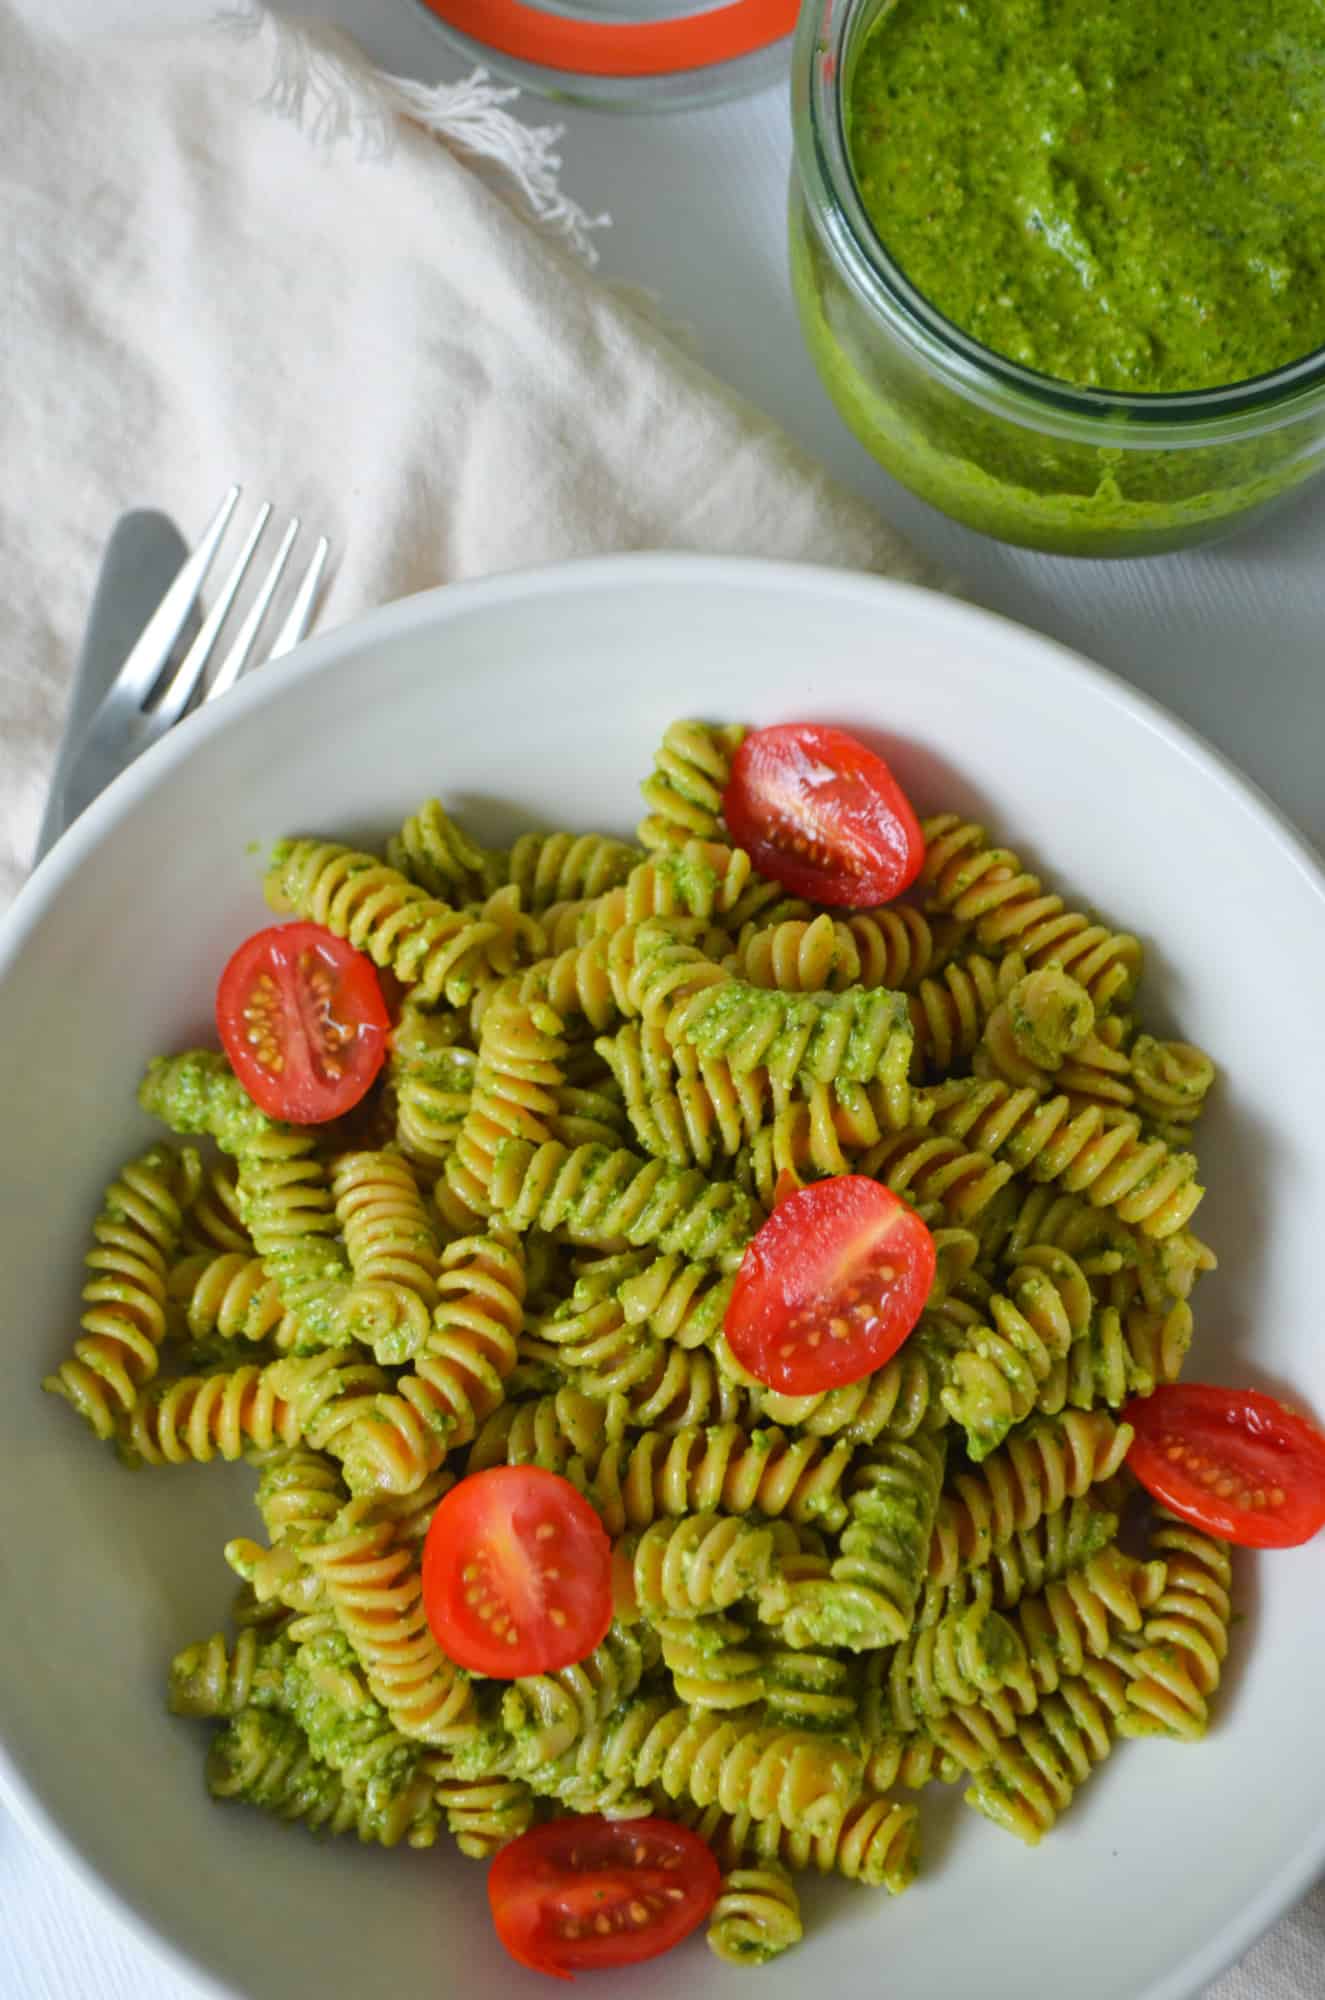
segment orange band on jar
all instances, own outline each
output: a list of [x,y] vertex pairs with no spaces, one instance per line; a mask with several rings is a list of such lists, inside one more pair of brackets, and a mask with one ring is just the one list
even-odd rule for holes
[[449,26],[498,52],[552,69],[597,76],[652,76],[705,68],[751,54],[794,32],[799,0],[743,0],[679,20],[628,24],[604,24],[562,18],[519,0],[423,0],[423,4]]

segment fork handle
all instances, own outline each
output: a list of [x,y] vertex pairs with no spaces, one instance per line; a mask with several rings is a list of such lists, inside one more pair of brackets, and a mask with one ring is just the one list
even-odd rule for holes
[[71,696],[34,855],[35,866],[69,824],[64,805],[68,769],[81,743],[88,722],[189,552],[187,545],[169,517],[155,510],[139,510],[124,514],[115,525],[105,549],[74,674]]

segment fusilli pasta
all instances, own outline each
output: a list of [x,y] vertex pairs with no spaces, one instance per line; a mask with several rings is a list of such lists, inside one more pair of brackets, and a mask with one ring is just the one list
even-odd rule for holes
[[[563,1812],[672,1816],[708,1840],[724,1872],[709,1943],[729,1963],[760,1963],[802,1935],[793,1870],[817,1869],[901,1894],[918,1867],[920,1788],[962,1782],[970,1805],[1028,1842],[1039,1840],[1119,1736],[1203,1734],[1228,1650],[1230,1569],[1226,1546],[1160,1513],[1144,1559],[1131,1554],[1128,1403],[1178,1379],[1193,1335],[1192,1292],[1215,1258],[1190,1226],[1202,1192],[1188,1144],[1215,1077],[1200,1048],[1147,1034],[1133,1011],[1141,945],[1072,906],[961,815],[931,816],[918,893],[872,911],[815,907],[762,876],[723,823],[723,802],[742,727],[674,723],[646,780],[638,843],[566,830],[526,834],[498,854],[428,799],[378,854],[319,838],[280,841],[264,882],[272,907],[328,928],[400,983],[385,1070],[355,1111],[321,1126],[284,1124],[258,1110],[224,1057],[199,1049],[151,1063],[139,1102],[188,1144],[152,1146],[115,1177],[96,1220],[74,1350],[46,1381],[127,1459],[155,1465],[251,1459],[265,1540],[236,1534],[224,1554],[241,1587],[231,1626],[181,1650],[167,1673],[171,1710],[213,1723],[208,1788],[317,1829],[426,1848],[447,1828],[462,1854],[481,1858]],[[932,1235],[936,1276],[903,1347],[860,1379],[802,1396],[771,1389],[738,1364],[725,1324],[751,1240],[790,1189],[846,1173],[879,1180],[920,1216]],[[424,1607],[423,1552],[438,1503],[458,1480],[504,1464],[559,1472],[590,1502],[613,1544],[614,1622],[586,1657],[550,1672],[471,1679],[440,1647]]]

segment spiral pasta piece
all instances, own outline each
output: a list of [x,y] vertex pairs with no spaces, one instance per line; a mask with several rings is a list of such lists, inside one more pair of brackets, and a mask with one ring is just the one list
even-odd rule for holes
[[223,1158],[201,1167],[198,1187],[186,1206],[180,1248],[188,1255],[221,1253],[252,1254],[253,1245],[241,1212],[236,1170],[232,1161]]
[[[730,922],[755,879],[748,854],[720,842],[693,839],[654,850],[632,868],[624,883],[596,898],[586,917],[593,933],[604,935],[653,920],[692,919],[706,926]],[[768,885],[779,898],[782,891]]]
[[670,1798],[685,1797],[700,1807],[716,1804],[728,1813],[747,1809],[756,1819],[776,1819],[787,1827],[808,1832],[835,1832],[859,1789],[860,1757],[847,1742],[828,1735],[764,1725],[750,1717],[690,1711],[667,1696],[636,1695],[583,1739],[573,1752],[531,1777],[532,1787],[578,1810],[648,1810],[648,1794],[655,1785]]
[[1035,1714],[1024,1722],[1016,1735],[972,1780],[964,1793],[965,1802],[1031,1846],[1051,1829],[1080,1786],[1111,1750],[1123,1705],[1124,1676],[1108,1662],[1093,1660],[1081,1675],[1064,1680],[1059,1691],[1042,1702]]
[[435,1305],[439,1263],[434,1228],[408,1163],[400,1155],[386,1151],[343,1152],[337,1156],[331,1178],[337,1221],[344,1238],[351,1269],[358,1282],[394,1282],[415,1291],[430,1312]]
[[356,1493],[408,1493],[418,1488],[452,1447],[468,1443],[504,1398],[506,1381],[515,1366],[523,1317],[525,1268],[519,1242],[507,1232],[494,1229],[483,1236],[457,1239],[442,1253],[438,1287],[439,1301],[432,1326],[410,1369],[397,1377],[393,1388],[361,1411],[341,1444],[347,1482]]
[[766,1640],[763,1647],[762,1674],[765,1719],[799,1727],[849,1733],[857,1724],[859,1703],[854,1665],[825,1650],[783,1647]]
[[[400,1734],[368,1687],[359,1661],[331,1616],[318,1620],[318,1630],[299,1644],[282,1683],[283,1705],[304,1732],[312,1754],[335,1769],[354,1789],[383,1795],[412,1789],[422,1771],[423,1749]],[[301,1620],[292,1629],[307,1628],[311,1621]]]
[[756,1596],[767,1586],[774,1567],[775,1545],[772,1527],[729,1515],[698,1513],[675,1518],[662,1517],[619,1548],[629,1565],[636,1608],[651,1620],[705,1615],[724,1611],[743,1598]]
[[978,1571],[961,1573],[952,1584],[928,1584],[917,1617],[917,1627],[930,1626],[956,1604],[967,1604],[974,1584],[988,1591],[990,1603],[998,1610],[1010,1611],[1026,1596],[1042,1593],[1046,1587],[1082,1567],[1115,1542],[1120,1517],[1089,1491],[989,1551],[988,1562]]
[[306,1568],[302,1552],[305,1544],[318,1537],[333,1522],[348,1497],[335,1462],[324,1454],[302,1446],[276,1449],[265,1456],[255,1499],[269,1538],[269,1548],[243,1536],[227,1542],[224,1552],[228,1565],[252,1588],[257,1604],[279,1603],[304,1615],[316,1608],[322,1597],[321,1586]]
[[743,1148],[736,1163],[736,1177],[770,1207],[784,1174],[802,1182],[804,1178],[859,1172],[864,1164],[860,1156],[870,1151],[890,1132],[905,1132],[913,1110],[910,1088],[904,1081],[879,1079],[869,1085],[845,1081],[809,1085],[799,1099],[772,1113]]
[[[375,856],[330,842],[299,838],[275,844],[263,888],[273,910],[319,923],[363,952],[413,990],[415,1004],[433,1007],[444,999],[453,1005],[464,1005],[483,981],[510,969],[511,927],[492,917],[475,918],[434,897]],[[536,957],[543,941],[540,931],[528,954]]]
[[719,1159],[732,1156],[759,1130],[770,1110],[771,1092],[768,1077],[760,1071],[737,1077],[725,1063],[703,1063],[694,1051],[684,1047],[674,1050],[659,1022],[630,1022],[596,1044],[622,1093],[626,1114],[638,1144],[650,1155],[681,1165],[711,1166]]
[[738,938],[735,951],[724,960],[724,967],[737,978],[754,986],[788,992],[839,991],[855,982],[861,960],[849,930],[825,911],[811,920],[790,920],[762,927],[747,926]]
[[390,867],[432,897],[461,905],[482,896],[498,885],[499,874],[493,860],[446,813],[439,800],[433,798],[426,801],[387,842],[386,853]]
[[721,1333],[734,1279],[716,1268],[673,1255],[653,1254],[642,1269],[621,1280],[615,1295],[628,1325],[645,1327],[657,1339],[672,1342],[685,1349],[715,1345]]
[[621,1241],[638,1247],[649,1245],[734,1269],[762,1218],[762,1210],[734,1183],[709,1181],[700,1172],[644,1159],[628,1151],[589,1146],[570,1149],[553,1142],[537,1147],[510,1139],[499,1146],[492,1183],[493,1207],[514,1230],[562,1231],[573,1242],[614,1249]]
[[1101,1307],[1064,1358],[1056,1363],[1040,1393],[1037,1406],[1053,1414],[1067,1406],[1088,1410],[1100,1402],[1117,1409],[1136,1395],[1150,1395],[1157,1386],[1177,1380],[1192,1339],[1193,1323],[1191,1308],[1180,1299],[1163,1311],[1153,1311],[1138,1301],[1121,1312],[1110,1306]]
[[647,1627],[629,1626],[617,1621],[600,1644],[580,1662],[550,1673],[520,1677],[507,1688],[501,1702],[501,1725],[511,1743],[504,1756],[505,1767],[520,1774],[553,1763],[638,1690],[646,1672],[658,1657],[658,1643]]
[[464,1740],[477,1726],[471,1682],[444,1655],[433,1636],[422,1603],[422,1580],[417,1555],[402,1543],[395,1523],[372,1519],[364,1501],[351,1501],[326,1539],[309,1551],[310,1565],[323,1582],[338,1624],[362,1665],[370,1692],[402,1735],[440,1748]]
[[1195,1045],[1178,1041],[1161,1041],[1146,1034],[1136,1039],[1130,1054],[1130,1075],[1136,1109],[1142,1117],[1163,1136],[1181,1145],[1191,1124],[1200,1116],[1215,1079],[1215,1065],[1209,1056]]
[[675,1518],[693,1512],[753,1513],[831,1529],[847,1518],[840,1487],[852,1454],[850,1445],[806,1437],[791,1437],[776,1427],[749,1430],[734,1423],[683,1430],[668,1438],[651,1431],[631,1441],[609,1438],[587,1468],[588,1491],[611,1534],[620,1534],[627,1527],[642,1529],[661,1516]]
[[939,1402],[941,1367],[922,1325],[898,1354],[867,1376],[839,1388],[797,1398],[766,1389],[751,1391],[752,1406],[766,1419],[820,1437],[837,1437],[853,1446],[868,1445],[886,1435],[905,1439],[922,1428],[935,1428],[944,1418]]
[[688,1616],[658,1620],[657,1628],[663,1660],[678,1699],[694,1710],[726,1710],[756,1707],[764,1701],[767,1685],[764,1656],[751,1642],[750,1626],[721,1615],[695,1619]]
[[703,1060],[724,1060],[738,1074],[765,1068],[775,1085],[800,1088],[830,1082],[884,1083],[897,1099],[897,1114],[889,1122],[896,1128],[906,1124],[913,1033],[905,999],[887,989],[852,987],[838,993],[786,993],[731,978],[724,984],[712,984],[666,1014],[662,1025],[674,1045],[689,1044]]
[[1034,1686],[1041,1696],[1054,1691],[1062,1679],[1083,1673],[1088,1658],[1108,1656],[1119,1633],[1134,1634],[1141,1630],[1146,1610],[1161,1600],[1167,1578],[1163,1561],[1142,1563],[1115,1548],[1106,1549],[1037,1594],[1024,1597],[1010,1617],[1024,1645]]
[[[987,1019],[978,1046],[971,1054],[972,1069],[981,1076],[1001,1078],[1015,1087],[1028,1086],[1041,1092],[1050,1089],[1067,1059],[1078,1059],[1093,1044],[1094,1008],[1087,990],[1058,966],[1050,965],[1016,978]],[[1021,958],[1014,953],[1000,963],[1001,981],[1021,970]]]
[[171,1147],[156,1146],[126,1165],[108,1189],[92,1232],[94,1242],[84,1261],[89,1274],[83,1288],[82,1331],[70,1355],[42,1385],[69,1402],[102,1440],[111,1437],[117,1424],[134,1413],[144,1389],[158,1372],[160,1346],[167,1332],[168,1269],[182,1234],[179,1161]]
[[249,1803],[286,1820],[301,1820],[313,1830],[334,1834],[355,1831],[361,1840],[394,1846],[403,1839],[415,1846],[430,1846],[435,1838],[436,1811],[428,1788],[422,1784],[387,1800],[356,1791],[328,1765],[312,1756],[303,1731],[290,1718],[256,1708],[242,1710],[213,1740],[207,1756],[207,1785],[214,1799]]
[[709,1916],[707,1936],[708,1946],[721,1961],[736,1965],[760,1965],[798,1944],[804,1934],[799,1899],[788,1871],[779,1862],[763,1860],[755,1866],[733,1867],[724,1873],[718,1897]]
[[168,1275],[168,1296],[173,1314],[181,1314],[190,1338],[201,1343],[216,1336],[228,1341],[242,1340],[257,1345],[271,1340],[282,1351],[296,1336],[296,1323],[287,1312],[277,1284],[268,1275],[260,1258],[242,1252],[198,1253],[175,1263]]
[[997,1221],[997,1199],[1013,1178],[1013,1168],[1005,1161],[995,1160],[989,1152],[968,1150],[956,1140],[914,1125],[910,1130],[889,1134],[855,1163],[854,1171],[876,1178],[913,1205],[938,1208],[946,1224],[970,1229]]
[[590,1366],[569,1369],[568,1381],[591,1396],[619,1400],[623,1421],[629,1428],[649,1430],[668,1435],[702,1424],[739,1422],[753,1406],[745,1389],[724,1370],[720,1358],[649,1341],[627,1327],[616,1306],[614,1329],[594,1344],[597,1350]]
[[1047,892],[1011,851],[988,846],[984,828],[948,812],[921,820],[927,850],[919,881],[929,892],[928,907],[969,926],[977,942],[992,954],[1019,951],[1030,970],[1056,963],[1087,990],[1098,1014],[1128,999],[1140,974],[1143,953],[1136,937],[1114,932],[1067,908],[1061,896]]
[[231,1649],[221,1633],[180,1650],[171,1660],[168,1678],[168,1706],[173,1714],[213,1719],[233,1716],[249,1705],[280,1706],[285,1671],[293,1651],[283,1639],[264,1640],[255,1627],[241,1631]]
[[536,915],[546,912],[550,906],[578,899],[594,900],[625,882],[640,860],[639,850],[625,842],[598,834],[577,835],[560,833],[526,834],[517,839],[510,856],[510,879],[520,888],[525,906]]
[[746,1810],[729,1813],[714,1805],[702,1809],[659,1793],[656,1799],[657,1808],[693,1828],[710,1845],[722,1866],[732,1866],[744,1855],[779,1861],[789,1869],[828,1872],[900,1895],[914,1881],[919,1859],[919,1808],[867,1790],[847,1808],[836,1828],[814,1833],[788,1828],[776,1820],[759,1820]]
[[344,1433],[387,1382],[382,1371],[353,1348],[324,1350],[318,1354],[159,1382],[130,1414],[120,1432],[127,1456],[155,1465],[237,1459],[247,1450],[307,1444],[316,1449],[335,1451]]
[[535,1817],[535,1797],[520,1779],[507,1777],[465,1778],[444,1774],[435,1779],[433,1795],[462,1854],[473,1859],[487,1859],[529,1828]]
[[982,1568],[1000,1548],[1119,1470],[1134,1435],[1132,1427],[1099,1410],[1033,1419],[986,1459],[978,1471],[958,1473],[940,1503],[929,1553],[929,1578],[940,1585],[953,1582],[962,1568]]
[[977,1703],[1006,1689],[1026,1712],[1035,1706],[1036,1695],[1028,1663],[1026,1642],[1015,1624],[978,1597],[968,1605],[950,1611],[929,1627],[912,1633],[893,1652],[887,1671],[883,1726],[907,1735],[946,1714],[950,1708]]
[[418,1172],[435,1179],[456,1142],[471,1101],[477,1054],[457,1041],[458,1016],[429,1014],[406,1004],[394,1031],[388,1062],[388,1073],[396,1101],[396,1141],[402,1155]]
[[840,918],[825,912],[812,919],[794,918],[771,924],[746,926],[738,937],[735,950],[722,961],[726,969],[749,984],[791,992],[840,991],[850,986],[911,991],[937,963],[941,949],[923,912],[903,904],[892,908]]
[[1117,1650],[1111,1657],[1124,1668],[1128,1681],[1125,1712],[1119,1721],[1120,1732],[1131,1736],[1158,1733],[1195,1741],[1207,1732],[1210,1699],[1218,1689],[1229,1644],[1231,1565],[1228,1544],[1194,1529],[1160,1509],[1148,1541],[1151,1554],[1165,1564],[1165,1586],[1150,1608],[1134,1651]]
[[543,1002],[522,997],[520,983],[514,980],[498,990],[484,1013],[471,1101],[445,1170],[450,1187],[466,1206],[483,1215],[491,1211],[494,1164],[498,1149],[507,1139],[521,1139],[537,1145],[551,1138],[563,1078],[562,1061],[567,1050],[560,1017]]
[[896,1644],[909,1632],[924,1579],[943,1478],[944,1441],[923,1434],[908,1440],[889,1439],[877,1444],[853,1470],[846,1487],[848,1516],[827,1576],[794,1583],[781,1592],[767,1591],[761,1601],[761,1615],[776,1622],[789,1645],[838,1645],[855,1652]]
[[211,1051],[196,1050],[150,1063],[139,1091],[141,1106],[177,1132],[207,1134],[238,1163],[237,1198],[253,1243],[288,1308],[299,1320],[297,1347],[334,1345],[342,1337],[338,1314],[347,1288],[348,1264],[336,1235],[336,1220],[325,1160],[318,1156],[316,1135],[268,1118],[251,1102],[223,1057]]
[[907,1004],[914,1036],[911,1070],[914,1081],[941,1076],[970,1063],[988,1024],[1022,967],[1019,958],[998,963],[977,953],[949,961],[939,972],[921,979]]
[[747,731],[740,725],[715,726],[696,721],[680,721],[670,724],[655,755],[652,773],[640,786],[648,813],[637,829],[640,841],[648,849],[670,848],[691,839],[714,840],[721,834],[722,795],[730,779],[732,759]]
[[1001,1443],[1011,1429],[1035,1409],[1054,1365],[1089,1334],[1094,1301],[1088,1280],[1080,1267],[1065,1251],[1035,1244],[1008,1277],[1006,1290],[991,1297],[981,1311],[966,1311],[955,1301],[937,1309],[959,1332],[961,1344],[947,1354],[942,1402],[949,1416],[965,1430],[969,1457],[978,1462]]
[[238,1155],[240,1198],[255,1246],[288,1309],[297,1321],[297,1349],[332,1343],[343,1337],[342,1313],[349,1290],[349,1263],[338,1233],[327,1162],[317,1154],[314,1140],[305,1137],[297,1147],[281,1139]]
[[587,1485],[588,1467],[596,1463],[609,1441],[619,1440],[625,1428],[619,1409],[565,1386],[522,1402],[509,1402],[496,1410],[480,1429],[468,1456],[468,1471],[473,1472],[495,1464],[537,1464],[571,1478],[577,1485]]
[[1065,1095],[1043,1099],[1030,1089],[1015,1090],[1005,1083],[960,1079],[932,1087],[924,1097],[936,1131],[1008,1159],[1016,1169],[1030,1172],[1035,1179],[1058,1181],[1070,1193],[1081,1193],[1095,1207],[1109,1207],[1147,1234],[1161,1238],[1185,1227],[1205,1192],[1196,1180],[1196,1160],[1191,1154],[1173,1152],[1162,1139],[1142,1137],[1135,1117],[1089,1104],[1077,1110]]

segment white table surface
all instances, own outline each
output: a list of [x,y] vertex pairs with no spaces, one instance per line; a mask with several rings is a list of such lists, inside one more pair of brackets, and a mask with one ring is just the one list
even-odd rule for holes
[[[780,420],[798,441],[962,577],[977,600],[1059,639],[1117,671],[1180,715],[1240,765],[1319,847],[1325,850],[1325,568],[1319,559],[1325,522],[1325,483],[1267,521],[1215,549],[1133,563],[1073,561],[1007,549],[953,525],[903,492],[855,445],[820,387],[800,340],[786,277],[783,222],[791,143],[785,93],[779,89],[703,111],[636,117],[526,101],[525,116],[564,124],[565,186],[591,210],[610,208],[614,225],[599,235],[603,274],[652,289],[668,315],[690,327],[698,352],[711,368]],[[186,1989],[52,1857],[0,1810],[0,2000],[186,2000]],[[299,11],[318,14],[352,31],[370,55],[389,71],[435,80],[466,68],[413,0],[300,0]],[[1272,1933],[1206,1999],[1273,1995],[1279,1982],[1285,1940]],[[199,0],[112,0],[123,18],[210,12]],[[1325,1952],[1324,1886],[1311,1899]],[[103,0],[84,0],[89,21],[107,17]]]

